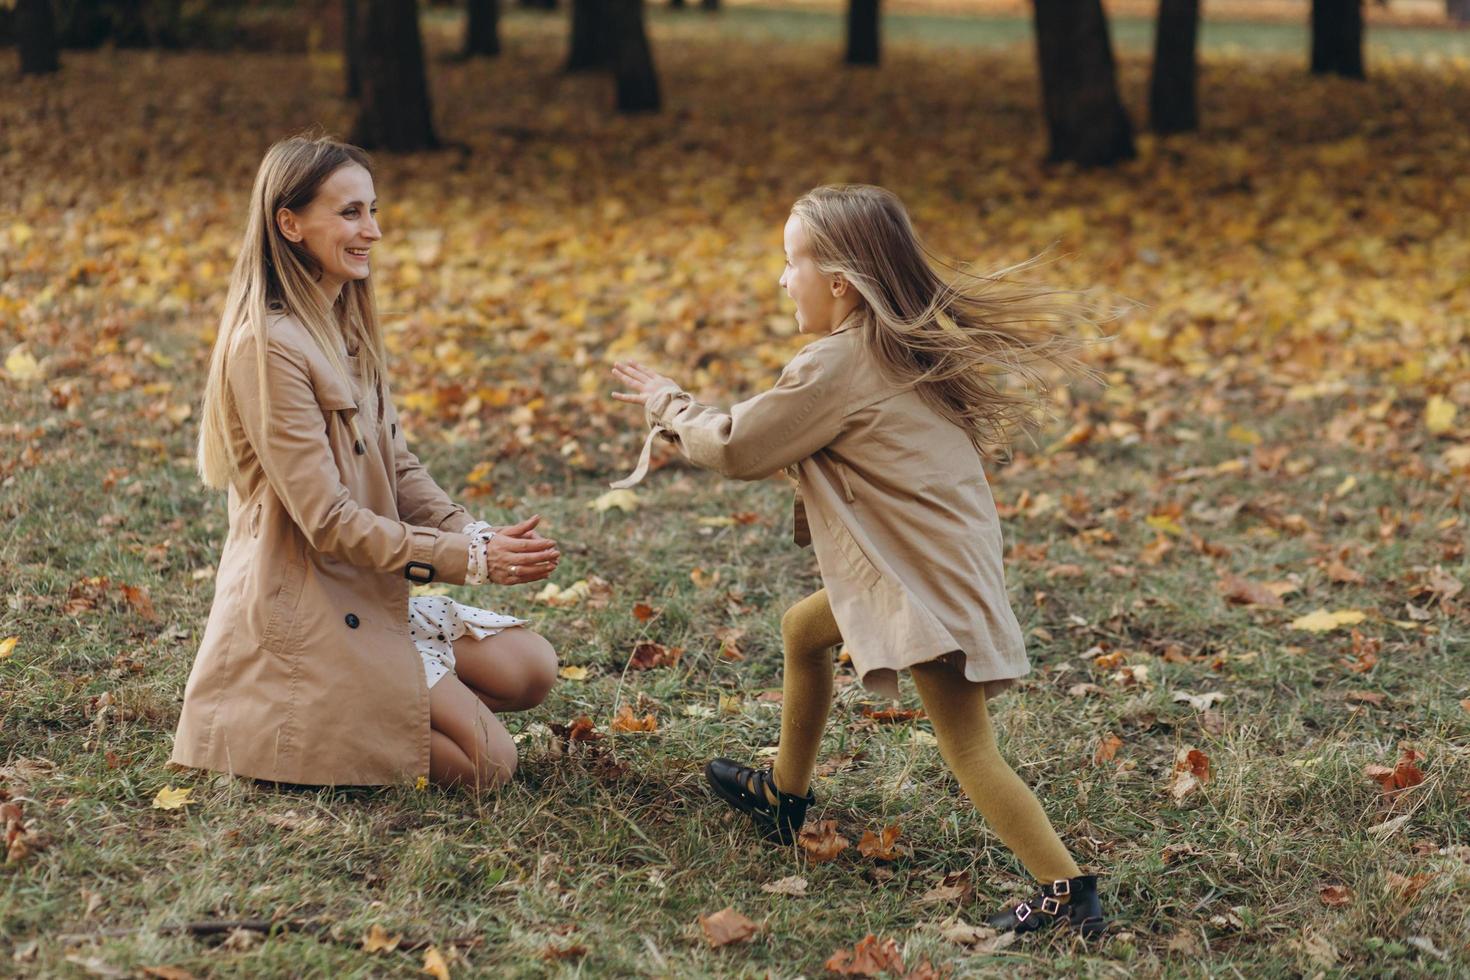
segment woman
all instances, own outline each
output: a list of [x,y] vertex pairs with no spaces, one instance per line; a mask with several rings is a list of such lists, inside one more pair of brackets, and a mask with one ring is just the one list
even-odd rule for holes
[[538,705],[554,682],[557,661],[550,644],[516,620],[433,596],[409,598],[414,583],[519,584],[548,577],[560,559],[556,544],[536,533],[537,516],[501,529],[474,520],[445,494],[407,447],[387,386],[385,349],[370,282],[370,251],[380,239],[369,161],[359,149],[329,140],[296,137],[272,145],[260,165],[205,388],[197,462],[206,485],[228,489],[229,524],[208,625],[186,689],[173,762],[262,779],[307,784],[391,784],[429,778],[438,784],[497,788],[515,771],[516,747],[495,713]]

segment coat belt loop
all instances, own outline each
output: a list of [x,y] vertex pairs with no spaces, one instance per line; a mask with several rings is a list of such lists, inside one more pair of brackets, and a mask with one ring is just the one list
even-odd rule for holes
[[848,479],[847,470],[846,466],[840,462],[835,462],[835,468],[843,489],[844,495],[846,502],[851,503],[855,502],[855,498]]
[[668,430],[663,425],[655,425],[649,432],[644,444],[637,464],[633,472],[628,476],[609,485],[614,489],[624,489],[634,487],[645,478],[650,465],[652,448],[656,437]]

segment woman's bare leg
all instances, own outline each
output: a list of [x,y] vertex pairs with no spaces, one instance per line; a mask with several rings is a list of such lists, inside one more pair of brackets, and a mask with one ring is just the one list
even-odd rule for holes
[[526,710],[541,703],[556,680],[558,662],[552,645],[538,634],[524,627],[516,626],[480,640],[465,636],[454,643],[455,671],[460,681],[489,709],[496,712]]
[[453,675],[443,676],[430,690],[431,734],[430,777],[436,785],[469,786],[482,790],[496,790],[510,779],[515,770],[517,757],[515,744],[503,725],[475,694]]

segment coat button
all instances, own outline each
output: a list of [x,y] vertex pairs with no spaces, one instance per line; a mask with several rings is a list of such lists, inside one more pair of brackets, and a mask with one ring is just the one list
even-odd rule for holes
[[354,629],[358,628],[360,621],[358,616],[352,613],[348,613],[345,618],[346,625],[350,628]]

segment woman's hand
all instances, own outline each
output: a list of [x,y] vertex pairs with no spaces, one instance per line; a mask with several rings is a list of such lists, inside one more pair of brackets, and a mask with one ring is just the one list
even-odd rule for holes
[[651,371],[634,362],[616,362],[612,369],[613,376],[633,390],[626,392],[613,392],[612,396],[615,400],[644,405],[653,393],[665,387],[681,387],[678,383],[669,378]]
[[496,529],[487,546],[487,571],[490,581],[503,585],[515,585],[544,579],[551,575],[559,562],[560,554],[555,542],[542,536],[534,530],[541,519],[538,514],[523,521]]

